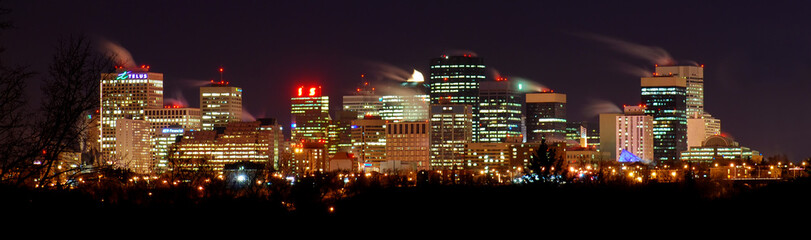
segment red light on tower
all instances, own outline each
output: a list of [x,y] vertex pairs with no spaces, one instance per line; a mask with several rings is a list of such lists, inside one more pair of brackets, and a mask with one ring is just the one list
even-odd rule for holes
[[222,68],[223,67],[219,68],[219,72],[221,72],[221,73],[225,70]]

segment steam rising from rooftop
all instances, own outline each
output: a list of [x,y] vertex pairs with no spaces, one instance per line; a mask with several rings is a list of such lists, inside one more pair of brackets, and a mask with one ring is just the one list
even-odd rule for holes
[[190,106],[188,102],[185,98],[180,90],[176,90],[174,93],[174,97],[172,98],[164,98],[164,105],[170,105],[175,106],[188,107]]
[[599,114],[610,113],[622,113],[623,111],[619,106],[607,100],[601,99],[590,99],[587,108],[586,106],[583,110],[584,115],[589,118],[598,116]]
[[612,49],[618,52],[634,57],[648,61],[652,64],[665,65],[674,65],[676,62],[666,50],[662,48],[654,46],[648,46],[630,42],[597,34],[589,33],[577,33],[576,35],[580,37],[600,42],[606,44]]
[[249,113],[247,109],[243,106],[241,117],[241,118],[243,122],[250,121],[256,121],[256,118],[250,113]]
[[130,52],[123,47],[119,43],[112,42],[103,38],[100,38],[100,47],[103,53],[108,57],[114,61],[116,65],[125,67],[126,68],[135,68],[136,64]]
[[394,80],[403,82],[408,80],[413,77],[413,74],[409,74],[407,71],[395,66],[389,64],[378,62],[364,62],[363,64],[369,67],[367,76],[369,76],[372,80],[376,81],[387,80]]
[[511,77],[510,76],[509,81],[514,81],[521,85],[521,87],[523,91],[532,92],[541,92],[548,91],[551,89],[537,82],[526,78],[520,77]]
[[424,82],[424,77],[422,73],[415,69],[414,70],[412,76],[406,81],[409,82]]
[[459,49],[452,49],[444,52],[444,55],[451,56],[464,56],[479,57],[477,56],[479,55],[474,52],[469,50]]

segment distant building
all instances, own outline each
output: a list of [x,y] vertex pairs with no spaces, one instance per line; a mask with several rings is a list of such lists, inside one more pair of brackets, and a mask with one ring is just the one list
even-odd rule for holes
[[353,120],[351,128],[352,150],[351,152],[357,157],[359,162],[363,164],[371,164],[375,168],[379,168],[379,164],[386,160],[386,121],[376,117],[369,116],[364,119]]
[[150,72],[148,66],[143,66],[139,68],[129,68],[117,67],[115,73],[105,73],[101,74],[101,108],[99,113],[101,120],[101,149],[103,157],[110,159],[119,159],[124,156],[117,155],[116,146],[116,122],[120,119],[144,120],[144,110],[151,108],[161,108],[163,105],[163,73]]
[[143,120],[122,119],[117,120],[115,124],[116,128],[115,132],[117,157],[113,162],[116,167],[130,169],[137,174],[152,174],[155,165],[150,151],[151,145],[151,133],[149,123]]
[[357,113],[352,111],[338,110],[334,118],[330,121],[327,129],[328,135],[327,142],[328,156],[331,157],[340,152],[350,152],[352,148],[351,129],[352,121],[357,120]]
[[314,142],[294,143],[294,160],[295,162],[293,172],[295,174],[301,175],[319,171],[328,171],[330,168],[327,155],[326,147],[324,143]]
[[152,135],[151,149],[153,161],[156,165],[156,172],[163,172],[167,167],[167,155],[171,144],[175,143],[176,137],[181,136],[186,131],[199,131],[202,127],[201,119],[202,115],[201,110],[197,108],[191,108],[176,106],[165,106],[161,109],[146,109],[144,119],[149,122],[151,135]]
[[171,158],[178,162],[202,160],[206,166],[216,172],[221,173],[225,164],[241,162],[245,161],[271,165],[275,170],[279,168],[281,150],[284,146],[282,128],[274,119],[268,118],[250,122],[231,122],[226,127],[208,131],[193,131],[185,133],[180,141],[176,145],[176,150]]
[[758,163],[762,161],[762,156],[759,152],[746,147],[742,147],[739,143],[735,141],[731,138],[719,135],[715,135],[707,138],[700,147],[690,147],[689,150],[681,152],[680,159],[685,162],[697,164],[710,164],[719,163],[722,165],[727,165],[730,163],[741,164],[747,162],[754,163]]
[[540,93],[526,93],[526,114],[527,142],[541,142],[542,139],[546,139],[548,143],[565,141],[566,133],[566,95],[561,93],[546,92]]
[[235,122],[240,122],[242,119],[242,99],[243,89],[238,87],[229,86],[229,82],[223,81],[216,82],[212,81],[208,86],[204,86],[200,88],[200,108],[202,112],[202,124],[203,130],[212,130],[216,127],[225,127],[228,123]]
[[429,95],[417,94],[415,95],[383,95],[380,100],[383,104],[380,114],[383,120],[386,120],[394,122],[405,121],[423,121],[429,119]]
[[375,94],[375,89],[369,85],[369,82],[364,79],[363,83],[357,87],[355,92],[351,95],[343,96],[343,110],[355,112],[357,114],[356,118],[361,120],[365,116],[380,116],[380,111],[383,107],[381,96]]
[[424,121],[408,122],[388,122],[386,125],[387,136],[386,134],[386,159],[398,161],[404,163],[413,165],[415,170],[429,170],[430,164],[430,143],[429,134],[431,130],[429,120]]
[[464,169],[465,145],[471,142],[473,138],[472,133],[472,126],[473,110],[470,105],[448,104],[439,104],[437,105],[432,105],[430,112],[431,118],[430,123],[431,159],[430,161],[431,169]]
[[329,96],[321,96],[321,86],[315,86],[305,87],[298,87],[293,98],[291,98],[292,130],[292,141],[297,142],[302,140],[314,142],[320,142],[325,143],[328,138],[328,127],[330,123],[329,108]]
[[688,147],[692,147],[701,146],[702,142],[706,140],[708,137],[721,134],[721,126],[720,119],[714,118],[708,113],[704,113],[701,118],[687,118],[687,135]]
[[599,115],[599,131],[600,145],[599,147],[601,154],[604,158],[604,159],[613,161],[617,159],[619,155],[617,153],[617,134],[618,130],[617,121],[617,117],[623,115],[618,113],[606,113]]
[[442,99],[447,100],[449,104],[453,104],[468,105],[472,106],[472,126],[477,126],[472,129],[472,141],[478,141],[479,111],[479,100],[480,82],[485,80],[486,76],[486,68],[483,59],[470,54],[466,54],[461,56],[449,56],[445,55],[439,58],[435,58],[431,60],[429,66],[430,70],[429,89],[430,100],[431,104],[439,104]]
[[479,96],[479,126],[478,142],[522,142],[523,138],[521,129],[522,125],[521,118],[523,111],[524,98],[523,93],[519,91],[519,83],[502,79],[497,79],[497,81],[487,81],[481,82]]
[[618,157],[624,149],[641,159],[645,162],[649,162],[654,159],[653,148],[654,141],[653,136],[653,117],[645,115],[646,106],[642,105],[637,106],[624,106],[624,114],[616,117],[616,146],[614,151]]
[[685,77],[672,75],[657,75],[650,77],[643,77],[641,80],[641,96],[643,104],[647,106],[646,114],[653,116],[654,132],[654,162],[659,165],[668,164],[674,164],[678,158],[681,151],[687,150],[687,92],[688,82]]

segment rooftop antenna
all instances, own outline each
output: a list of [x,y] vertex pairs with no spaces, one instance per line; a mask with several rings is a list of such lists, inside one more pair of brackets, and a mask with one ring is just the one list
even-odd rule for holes
[[220,77],[221,77],[220,80],[222,83],[223,79],[223,72],[224,70],[222,66],[221,65],[219,69]]

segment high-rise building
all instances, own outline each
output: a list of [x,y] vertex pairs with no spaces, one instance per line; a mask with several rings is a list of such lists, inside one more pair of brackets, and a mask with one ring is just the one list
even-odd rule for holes
[[654,153],[655,163],[660,164],[673,164],[678,158],[680,152],[687,150],[687,78],[680,76],[669,75],[663,76],[656,74],[654,76],[641,78],[641,96],[643,104],[647,107],[646,114],[653,116]]
[[708,113],[705,112],[701,118],[687,118],[687,137],[688,147],[696,147],[701,146],[703,141],[705,141],[708,137],[721,134],[721,124],[720,119],[714,118]]
[[473,137],[472,141],[478,141],[479,119],[479,92],[480,82],[485,80],[486,76],[486,68],[483,59],[472,55],[454,56],[444,56],[437,58],[431,59],[430,65],[429,92],[431,104],[439,104],[441,99],[447,100],[449,104],[472,105],[472,115]]
[[326,143],[328,136],[328,127],[330,123],[329,108],[329,96],[322,96],[320,86],[314,86],[306,87],[302,86],[297,89],[293,98],[291,98],[291,105],[292,123],[291,127],[292,139],[294,142],[309,141]]
[[572,146],[576,145],[582,148],[587,148],[589,139],[587,135],[588,133],[588,126],[587,122],[567,122],[566,127],[566,137],[567,145]]
[[431,169],[465,169],[464,159],[465,157],[465,145],[473,140],[472,131],[472,124],[473,113],[472,106],[468,105],[454,104],[438,104],[430,106],[430,128],[430,141],[431,159],[430,161]]
[[703,65],[697,66],[690,65],[684,66],[662,66],[656,65],[654,76],[669,77],[673,77],[685,79],[686,85],[686,114],[688,118],[701,118],[704,113],[704,69]]
[[216,127],[225,127],[228,123],[235,122],[240,122],[242,119],[242,99],[243,89],[238,87],[229,86],[230,82],[222,80],[218,82],[213,81],[207,86],[200,87],[200,107],[202,111],[202,126],[203,130],[212,130]]
[[618,129],[617,122],[617,118],[623,115],[616,113],[605,113],[599,115],[599,146],[601,157],[606,160],[613,161],[617,159],[619,155],[618,156],[616,150],[617,148],[617,135]]
[[361,119],[368,115],[371,116],[380,116],[380,111],[383,107],[381,96],[375,94],[375,88],[371,87],[367,81],[363,81],[361,85],[357,87],[355,92],[351,95],[343,96],[343,110],[356,112],[357,116],[356,119]]
[[350,152],[352,147],[351,130],[352,121],[357,119],[357,113],[352,111],[338,110],[334,118],[330,122],[327,130],[328,134],[327,146],[328,152],[328,157],[332,158],[337,152]]
[[430,148],[429,133],[430,129],[428,120],[422,121],[409,122],[405,121],[399,122],[388,122],[386,125],[387,136],[386,134],[386,160],[398,161],[412,165],[411,169],[420,170],[429,170],[430,162]]
[[526,120],[527,142],[540,142],[543,138],[549,142],[560,142],[565,141],[566,131],[566,95],[561,93],[552,92],[530,93],[526,93]]
[[380,115],[382,119],[394,122],[405,121],[423,121],[428,119],[429,105],[429,95],[417,94],[419,95],[385,95],[381,97],[381,101],[384,105],[380,111]]
[[222,173],[225,164],[247,161],[271,165],[278,169],[279,156],[284,146],[282,128],[275,119],[270,118],[249,122],[230,122],[225,127],[214,130],[196,131],[191,131],[184,134],[180,142],[176,143],[176,150],[171,157],[178,162],[197,160],[204,160],[204,164],[216,172]]
[[481,82],[479,99],[480,103],[479,107],[479,142],[521,142],[523,139],[521,128],[521,119],[524,101],[523,95],[519,90],[519,84],[505,79],[497,79],[497,81],[489,81]]
[[641,105],[637,106],[624,106],[624,114],[616,117],[616,126],[617,130],[616,135],[616,146],[614,152],[618,157],[623,150],[628,151],[644,161],[649,161],[654,158],[653,151],[653,117],[645,115],[646,106]]
[[386,160],[386,121],[374,116],[368,116],[364,119],[358,119],[351,122],[352,153],[357,157],[359,162],[365,165],[371,164],[372,168],[380,169],[380,164]]
[[156,172],[166,171],[168,158],[167,158],[170,145],[176,142],[176,138],[187,131],[198,131],[202,129],[201,118],[202,114],[200,109],[177,106],[165,106],[161,109],[146,109],[144,118],[149,124],[152,137],[151,145],[151,149],[153,161],[156,165],[155,168]]
[[116,167],[130,169],[137,174],[149,174],[153,172],[154,162],[150,150],[151,136],[149,124],[143,120],[122,119],[117,119],[115,133],[117,156],[113,162]]
[[145,109],[152,108],[161,108],[163,105],[163,73],[149,72],[149,66],[143,66],[140,68],[129,68],[117,67],[116,73],[105,73],[101,74],[101,90],[100,101],[101,107],[100,111],[101,123],[101,150],[104,158],[113,159],[119,158],[122,156],[116,156],[116,124],[118,119],[129,119],[140,120],[144,119],[144,115]]

